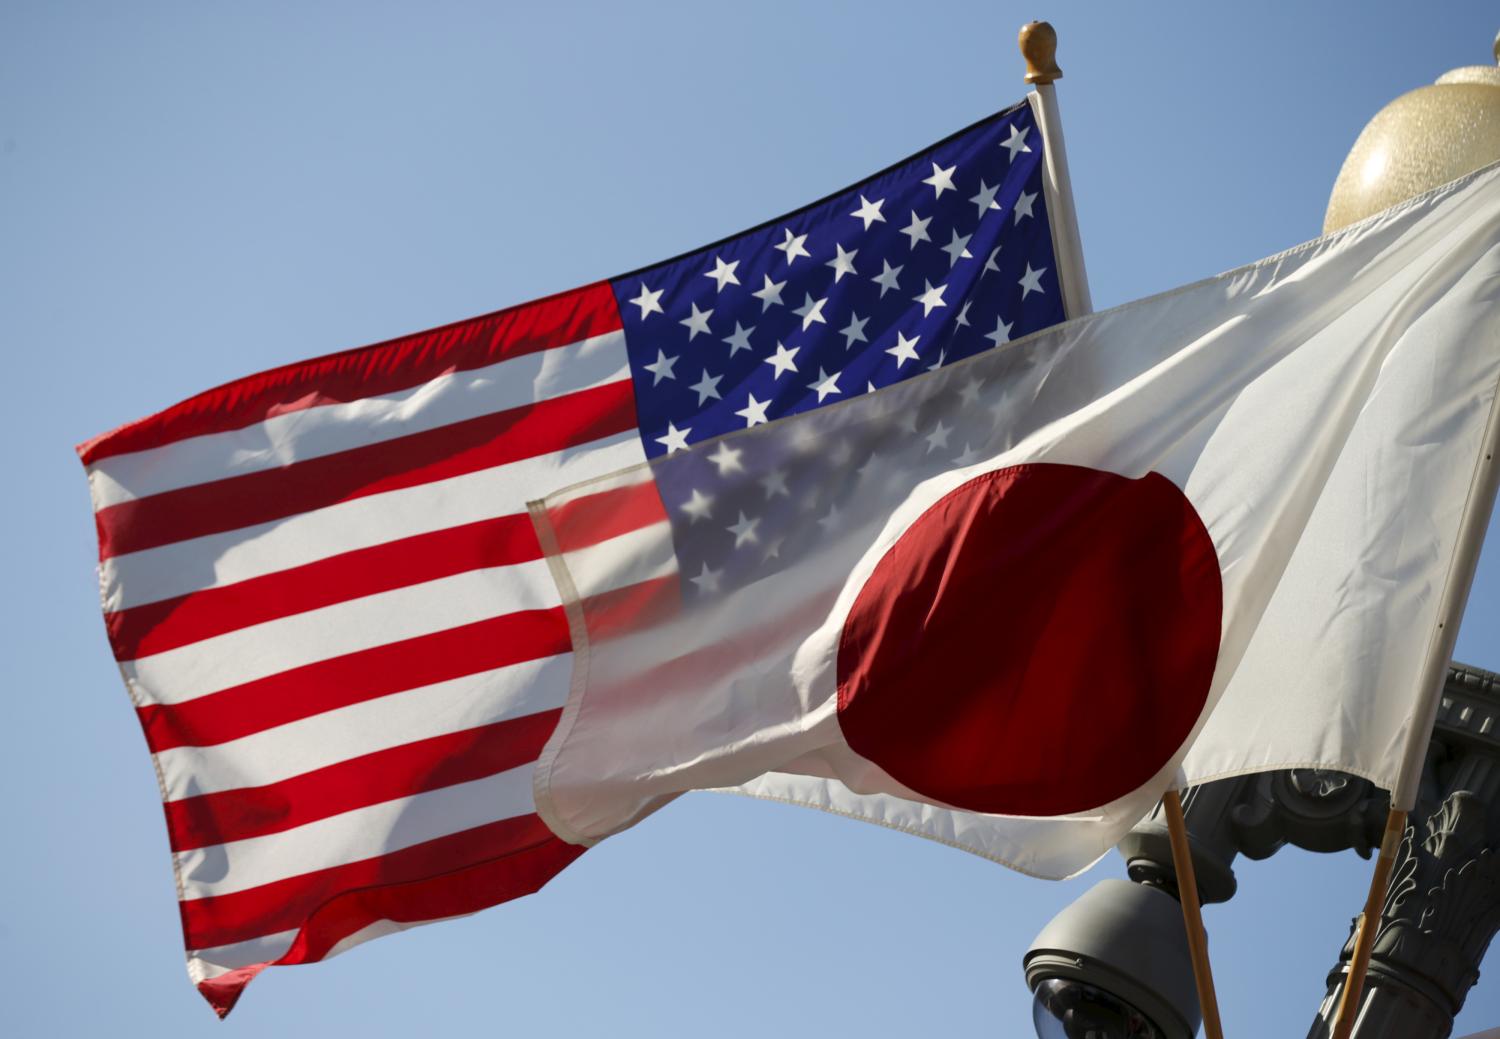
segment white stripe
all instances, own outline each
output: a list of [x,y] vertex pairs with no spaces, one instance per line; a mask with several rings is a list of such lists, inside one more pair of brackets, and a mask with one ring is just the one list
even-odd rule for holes
[[360,498],[267,523],[112,557],[101,565],[106,611],[114,611],[284,570],[338,554],[406,537],[523,511],[524,502],[552,488],[589,479],[645,460],[638,434],[632,430],[572,448],[442,480]]
[[281,414],[242,429],[204,435],[158,447],[103,459],[88,469],[95,509],[179,488],[286,465],[423,431],[630,378],[623,331],[615,331],[563,346],[510,359],[479,369],[443,374],[421,385],[386,395]]
[[566,698],[571,676],[571,654],[560,654],[428,685],[304,718],[281,726],[210,747],[177,747],[155,755],[167,800],[271,784],[349,759],[428,738],[561,707]]
[[308,664],[514,612],[555,607],[559,602],[543,559],[520,564],[469,571],[423,583],[390,590],[246,627],[119,665],[143,703],[176,704]]
[[[547,609],[561,604],[544,559],[513,565],[469,571],[427,582],[386,591],[250,626],[119,665],[140,703],[177,704],[306,665],[520,611]],[[657,531],[664,523],[622,535],[579,555],[582,560],[591,552],[608,552],[629,563],[603,572],[603,579],[579,590],[587,596],[675,572],[671,540]]]
[[500,820],[533,813],[532,785],[533,763],[489,777],[345,812],[288,831],[177,853],[184,900],[220,896],[310,872],[381,856],[421,843]]
[[192,972],[192,961],[197,960],[197,972],[192,974],[195,981],[209,980],[239,968],[272,961],[285,954],[291,947],[300,929],[292,929],[232,944],[200,950],[189,951],[190,973]]
[[[569,553],[569,560],[578,564],[576,591],[579,596],[585,598],[676,573],[676,556],[669,522],[662,521]],[[608,559],[611,565],[594,565],[595,559]]]

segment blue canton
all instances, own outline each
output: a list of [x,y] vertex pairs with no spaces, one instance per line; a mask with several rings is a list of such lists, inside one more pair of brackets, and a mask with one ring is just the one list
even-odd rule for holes
[[654,458],[716,436],[867,393],[1057,323],[1064,317],[1042,184],[1044,149],[1029,106],[1024,104],[986,120],[852,188],[739,236],[612,282],[626,334],[640,433],[647,457]]

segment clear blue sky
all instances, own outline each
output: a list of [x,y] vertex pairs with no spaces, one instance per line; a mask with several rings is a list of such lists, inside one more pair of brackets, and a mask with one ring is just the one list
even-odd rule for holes
[[[672,256],[839,188],[1023,96],[1014,31],[1032,16],[1051,19],[1061,34],[1059,87],[1095,304],[1105,307],[1233,267],[1317,235],[1333,177],[1360,128],[1384,103],[1458,65],[1487,63],[1500,14],[1492,2],[1448,3],[1425,15],[1404,4],[773,3],[647,4],[270,3],[90,4],[11,0],[0,7],[0,345],[9,375],[3,418],[11,492],[4,522],[4,848],[0,861],[0,1033],[8,1035],[407,1035],[480,1030],[495,1035],[1030,1035],[1020,956],[1043,922],[1100,877],[1124,874],[1116,856],[1079,881],[1050,885],[934,844],[811,812],[717,795],[692,795],[590,853],[535,898],[365,945],[327,964],[270,971],[221,1026],[186,981],[156,782],[98,619],[93,525],[75,442],[250,371],[483,312]],[[1363,860],[1287,851],[1264,863],[1239,863],[1240,895],[1207,913],[1226,1024],[1232,1036],[1304,1035],[1369,874]],[[1459,659],[1500,670],[1500,531],[1493,528],[1458,645]],[[1500,1024],[1500,969],[1491,968],[1471,996],[1455,1034]]]

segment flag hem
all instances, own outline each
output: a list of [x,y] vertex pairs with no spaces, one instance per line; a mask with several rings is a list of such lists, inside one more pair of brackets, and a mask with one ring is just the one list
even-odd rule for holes
[[1093,860],[1074,871],[1063,876],[1036,871],[997,855],[986,853],[966,844],[914,827],[887,820],[859,814],[810,800],[756,792],[740,788],[724,787],[707,789],[703,792],[743,797],[755,800],[813,809],[832,815],[878,826],[962,851],[1032,878],[1047,881],[1069,880],[1088,872],[1109,853],[1108,847]]
[[588,684],[591,645],[580,599],[564,559],[557,534],[546,509],[545,500],[534,500],[526,503],[549,573],[558,589],[568,624],[572,658],[568,695],[557,723],[537,759],[533,775],[533,798],[537,814],[548,828],[562,840],[574,845],[590,847],[599,842],[579,833],[564,823],[555,811],[550,794],[551,771],[566,735],[571,732],[582,703],[583,693]]

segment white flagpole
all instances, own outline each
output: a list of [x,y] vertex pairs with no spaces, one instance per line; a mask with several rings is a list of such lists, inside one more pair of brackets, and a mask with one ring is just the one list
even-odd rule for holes
[[1048,22],[1031,22],[1021,28],[1017,41],[1028,66],[1024,80],[1035,87],[1028,97],[1042,134],[1044,149],[1044,188],[1066,318],[1070,319],[1090,314],[1093,310],[1072,191],[1061,119],[1053,82],[1063,74],[1055,62],[1056,32]]
[[1500,391],[1492,402],[1481,449],[1462,514],[1456,546],[1442,593],[1436,627],[1430,640],[1417,685],[1419,700],[1394,789],[1383,839],[1363,911],[1358,920],[1349,967],[1333,1027],[1333,1039],[1348,1039],[1354,1026],[1390,876],[1416,795],[1459,625],[1464,612],[1484,538],[1500,486]]

